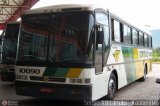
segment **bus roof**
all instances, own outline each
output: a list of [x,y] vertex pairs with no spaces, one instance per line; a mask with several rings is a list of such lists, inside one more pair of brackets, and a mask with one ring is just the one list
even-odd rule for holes
[[[100,7],[100,5],[86,4],[62,4],[58,5],[55,5],[43,7],[34,9],[28,10],[22,14],[34,14],[43,13],[58,12],[70,10],[70,11],[79,10],[85,10],[92,11],[99,8],[103,9],[107,11],[108,9],[101,5]],[[125,20],[124,20],[116,15],[112,12],[109,12],[112,14],[110,15],[116,18],[122,22],[127,24],[128,25],[133,27],[139,30],[140,31],[142,31],[151,36],[151,33],[145,29],[140,27],[136,27],[132,24],[129,23]]]
[[[63,4],[59,5],[55,5],[43,7],[34,9],[28,10],[25,12],[24,13],[24,14],[28,14],[41,13],[57,12],[59,12],[64,11],[68,9],[69,10],[74,10],[72,11],[77,10],[89,10],[87,11],[91,10],[91,11],[97,8],[101,8],[103,7],[101,6],[90,4]],[[103,8],[103,9],[108,10],[104,8]]]

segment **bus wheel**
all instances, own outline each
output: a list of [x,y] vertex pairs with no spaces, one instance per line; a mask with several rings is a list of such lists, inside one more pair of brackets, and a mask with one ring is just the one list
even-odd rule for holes
[[144,82],[146,80],[146,76],[147,72],[146,65],[144,68],[144,76],[138,80],[141,82]]
[[113,100],[114,95],[116,92],[117,88],[117,84],[115,75],[112,73],[110,76],[108,84],[108,96],[107,94],[106,99],[111,100]]

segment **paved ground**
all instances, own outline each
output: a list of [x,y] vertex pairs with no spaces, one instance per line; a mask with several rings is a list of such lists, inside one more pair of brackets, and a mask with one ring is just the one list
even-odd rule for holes
[[116,94],[114,100],[158,100],[160,97],[160,84],[156,83],[156,78],[160,78],[160,64],[154,64],[152,67],[152,72],[147,75],[147,78],[145,82],[135,82],[119,90]]
[[[135,82],[119,90],[116,94],[114,100],[115,102],[111,102],[102,100],[102,99],[97,101],[93,103],[92,104],[92,105],[97,106],[102,105],[100,106],[105,106],[108,104],[114,104],[114,106],[116,106],[118,105],[114,103],[122,104],[121,103],[126,105],[127,106],[132,106],[132,104],[136,104],[139,105],[140,104],[144,106],[149,105],[147,104],[141,104],[144,103],[149,103],[150,106],[154,104],[154,105],[158,103],[156,102],[156,103],[152,100],[159,100],[160,98],[160,84],[158,84],[154,81],[156,81],[156,78],[160,78],[160,64],[154,64],[153,67],[153,71],[147,75],[147,78],[145,82]],[[22,96],[18,96],[15,94],[14,87],[13,83],[5,83],[0,81],[0,106],[2,105],[3,106],[1,102],[3,101],[4,105],[6,101],[4,100],[7,100],[13,106],[52,106],[64,106],[68,105],[73,106],[84,106],[89,105],[92,103],[88,102],[85,102],[85,104],[81,103],[64,101],[60,101],[46,100],[39,99],[28,97]],[[137,102],[133,101],[134,100],[138,101]],[[144,101],[144,100],[148,100],[149,101]],[[10,105],[7,106],[12,106]]]

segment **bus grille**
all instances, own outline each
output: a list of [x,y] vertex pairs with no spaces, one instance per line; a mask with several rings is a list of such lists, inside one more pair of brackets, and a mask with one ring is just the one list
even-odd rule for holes
[[44,77],[42,77],[30,76],[30,80],[40,81],[44,81]]
[[[66,80],[66,78],[60,78],[48,77],[47,80],[49,82],[65,82]],[[46,81],[46,78],[44,77],[30,76],[30,80],[39,81]]]
[[66,78],[56,78],[50,77],[49,76],[48,81],[55,82],[65,82]]

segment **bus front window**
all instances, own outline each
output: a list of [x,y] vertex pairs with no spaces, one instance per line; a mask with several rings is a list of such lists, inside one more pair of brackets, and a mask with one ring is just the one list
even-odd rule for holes
[[26,64],[30,63],[31,61],[37,65],[41,63],[49,63],[53,65],[59,63],[69,63],[76,64],[80,63],[85,64],[90,60],[90,64],[92,62],[90,58],[92,58],[88,52],[87,50],[88,48],[90,35],[90,31],[93,25],[93,17],[91,14],[87,13],[74,12],[70,13],[65,13],[61,12],[63,13],[48,14],[34,15],[26,15],[22,16],[22,24],[19,42],[19,44],[18,61],[22,63],[29,61]]

